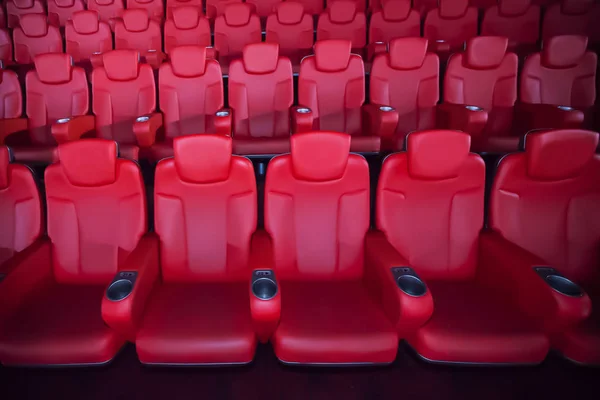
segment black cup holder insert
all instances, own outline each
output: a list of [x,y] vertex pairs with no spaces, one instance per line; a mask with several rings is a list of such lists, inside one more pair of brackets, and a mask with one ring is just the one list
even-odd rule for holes
[[114,301],[120,301],[128,297],[131,293],[133,289],[137,276],[137,272],[128,272],[124,271],[117,274],[108,288],[106,292],[106,296],[109,300]]
[[577,284],[561,275],[559,272],[552,268],[544,267],[539,267],[534,269],[545,281],[551,288],[560,293],[567,296],[574,297],[581,297],[584,293],[583,289]]
[[399,289],[405,293],[410,296],[416,297],[420,297],[426,294],[427,288],[424,282],[417,275],[412,268],[406,267],[392,267],[392,273]]
[[278,289],[274,272],[270,270],[258,270],[253,272],[252,280],[251,284],[251,288],[253,295],[259,299],[264,300],[269,300],[276,296]]

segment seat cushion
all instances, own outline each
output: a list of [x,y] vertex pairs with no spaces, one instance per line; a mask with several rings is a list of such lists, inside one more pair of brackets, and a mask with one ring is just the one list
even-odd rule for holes
[[582,322],[577,327],[566,332],[554,342],[553,340],[553,346],[557,348],[567,358],[578,363],[600,365],[600,290],[596,291],[587,291],[592,300],[592,313],[589,318]]
[[234,139],[233,144],[233,153],[243,155],[281,154],[290,152],[290,142],[289,137],[284,137],[280,138],[262,138]]
[[281,282],[282,308],[280,324],[272,340],[276,355],[282,362],[303,364],[374,363],[391,363],[395,360],[398,344],[398,337],[394,328],[383,313],[368,295],[361,282],[355,281],[342,281],[334,282]]
[[257,339],[253,331],[250,312],[248,283],[211,283],[202,284],[190,284],[164,283],[153,292],[147,306],[143,322],[136,339],[137,352],[141,362],[151,364],[238,364],[251,362],[254,356]]
[[101,303],[105,287],[101,285],[88,286],[51,284],[31,295],[6,323],[0,335],[0,362],[5,365],[76,364],[96,364],[105,363],[113,359],[118,350],[124,345],[125,341],[121,338],[103,322],[101,315]]
[[425,359],[436,362],[444,362],[493,364],[498,363],[519,364],[538,363],[543,361],[548,351],[549,339],[525,317],[517,308],[512,306],[506,297],[480,286],[475,282],[453,282],[429,281],[427,283],[434,300],[434,314],[427,324],[407,341]]

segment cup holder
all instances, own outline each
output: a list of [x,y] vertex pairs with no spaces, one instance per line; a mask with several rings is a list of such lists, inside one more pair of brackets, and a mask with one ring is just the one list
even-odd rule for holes
[[56,121],[57,124],[63,124],[67,123],[72,119],[70,118],[61,118]]
[[389,112],[394,111],[394,108],[389,106],[380,106],[379,109],[380,111],[385,112]]
[[135,121],[140,123],[149,121],[150,117],[148,116],[141,116],[136,119],[137,120]]
[[262,300],[269,300],[273,298],[277,293],[277,287],[276,283],[272,280],[267,278],[260,278],[255,280],[252,284],[252,293],[258,298]]
[[124,299],[130,295],[133,288],[133,284],[130,280],[126,279],[119,279],[111,284],[108,288],[106,294],[107,298],[112,301],[119,301]]
[[414,276],[408,275],[403,275],[397,279],[397,283],[399,288],[405,293],[409,295],[414,297],[418,297],[423,296],[426,292],[426,287],[424,283],[418,278]]
[[562,276],[552,274],[554,275],[549,275],[545,278],[547,283],[555,290],[562,294],[572,297],[579,297],[583,295],[583,291],[580,286],[568,279]]
[[230,115],[229,111],[219,111],[214,114],[218,117],[228,117]]
[[573,111],[574,109],[573,107],[567,106],[558,106],[557,108],[563,111]]
[[308,108],[298,108],[297,107],[296,112],[302,114],[307,114],[311,112],[312,111]]
[[468,106],[464,107],[467,109],[471,111],[482,111],[482,108],[481,108],[477,106],[468,105]]

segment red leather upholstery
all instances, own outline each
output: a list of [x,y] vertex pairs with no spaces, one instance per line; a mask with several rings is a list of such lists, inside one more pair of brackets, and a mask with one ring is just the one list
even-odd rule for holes
[[155,20],[160,24],[164,18],[164,0],[127,0],[127,10],[136,9],[141,9],[146,11],[149,18]]
[[66,364],[96,364],[109,362],[125,341],[103,323],[100,312],[102,293],[119,266],[135,248],[146,227],[146,207],[144,190],[140,169],[132,162],[116,158],[117,150],[114,142],[90,139],[60,145],[59,162],[46,168],[45,176],[48,217],[48,232],[51,242],[47,242],[17,266],[2,283],[2,302],[7,305],[8,313],[2,313],[0,340],[0,360],[7,365]]
[[4,11],[4,7],[0,7],[0,29],[4,29],[7,27],[5,9]]
[[247,0],[246,3],[253,5],[258,16],[264,18],[268,17],[273,11],[276,7],[284,1],[282,0]]
[[[251,272],[249,268],[250,240],[257,223],[256,203],[257,195],[253,167],[248,159],[231,156],[232,142],[230,137],[213,135],[196,135],[174,139],[175,158],[160,161],[156,169],[155,190],[155,215],[156,231],[160,238],[160,259],[162,280],[151,294],[136,341],[138,356],[143,363],[185,363],[198,364],[249,363],[253,358],[257,337],[252,329],[247,285]],[[199,308],[207,311],[198,314]],[[194,237],[194,245],[188,241]]]
[[11,63],[13,59],[13,47],[12,40],[9,33],[7,29],[0,28],[0,62],[7,63]]
[[498,4],[486,9],[481,27],[481,35],[486,36],[501,36],[509,38],[509,50],[514,51],[533,49],[536,45],[539,37],[541,15],[540,6],[532,4],[532,0],[500,0]]
[[98,12],[101,21],[108,23],[113,29],[117,18],[121,18],[124,8],[124,0],[87,0],[87,6],[88,10],[93,10]]
[[209,19],[214,20],[218,16],[223,15],[226,7],[231,4],[241,3],[243,0],[206,0],[206,15]]
[[281,287],[282,299],[281,320],[272,341],[277,357],[285,363],[389,363],[395,358],[398,338],[393,326],[374,299],[363,286],[364,242],[369,223],[369,174],[367,162],[359,155],[350,154],[350,137],[344,134],[329,132],[314,132],[293,135],[291,139],[291,153],[273,158],[268,166],[265,194],[265,228],[272,239],[275,269]]
[[266,24],[266,42],[276,43],[279,44],[279,54],[290,58],[294,64],[298,64],[303,57],[311,52],[314,41],[314,25],[312,16],[305,12],[303,5],[298,2],[286,1],[277,5],[273,13],[268,16]]
[[293,86],[292,67],[289,59],[278,56],[278,45],[273,43],[259,43],[246,46],[241,60],[235,60],[231,63],[229,73],[229,105],[233,109],[234,125],[234,154],[275,154],[289,152],[290,122],[289,111],[294,99]]
[[[558,130],[543,132],[529,133],[526,137],[524,153],[511,154],[503,159],[498,168],[491,194],[490,225],[505,238],[537,256],[588,290],[594,307],[598,306],[600,298],[596,289],[600,287],[599,249],[597,244],[600,239],[600,215],[596,206],[600,197],[600,158],[595,152],[598,142],[598,133],[576,130]],[[552,345],[564,353],[567,358],[583,363],[600,363],[600,334],[598,327],[599,315],[594,311],[589,319],[552,337]]]
[[62,37],[58,28],[47,23],[45,14],[26,14],[21,17],[20,22],[20,26],[14,29],[13,33],[13,37],[15,52],[15,62],[22,64],[28,64],[33,62],[33,58],[39,54],[55,52],[63,52]]
[[369,43],[383,42],[388,44],[393,38],[406,37],[420,37],[421,25],[419,12],[411,7],[411,0],[387,0],[383,5],[381,9],[376,11],[371,15],[369,27]]
[[45,14],[45,10],[44,6],[42,2],[38,0],[10,0],[6,2],[7,23],[7,27],[13,29],[20,25],[20,17],[26,14],[37,13]]
[[362,49],[366,44],[366,17],[364,11],[359,11],[355,2],[350,0],[337,0],[330,3],[328,7],[319,17],[317,28],[317,41],[335,39],[348,40],[352,42],[352,48],[357,49]]
[[178,46],[189,45],[196,45],[206,47],[211,46],[211,33],[208,20],[202,14],[201,9],[193,6],[178,6],[172,10],[172,16],[166,20],[164,28],[164,45],[166,54],[170,54],[173,49]]
[[149,50],[162,51],[162,37],[160,24],[154,20],[149,18],[145,10],[139,9],[128,9],[123,12],[123,20],[115,23],[115,49],[123,49],[136,50],[143,54],[147,53]]
[[[469,7],[469,0],[439,0],[439,7],[428,12],[424,24],[424,32],[423,36],[431,41],[429,45],[440,46],[438,52],[442,56],[446,56],[450,53],[460,50],[464,43],[471,38],[477,36],[478,30],[478,14],[477,9],[473,7]],[[439,41],[443,41],[445,46],[449,46],[449,51],[447,47],[442,48]],[[432,43],[437,41],[437,45]]]
[[173,10],[179,7],[194,7],[199,11],[202,16],[203,12],[203,0],[167,0],[166,8],[167,14],[166,19],[172,19]]
[[[22,114],[22,93],[17,74],[13,71],[0,69],[0,120],[2,119],[19,118]],[[5,136],[0,134],[2,140]]]
[[300,3],[303,5],[305,12],[311,15],[316,16],[320,15],[323,12],[324,8],[324,2],[323,2],[319,0],[295,0],[295,1]]
[[428,41],[422,38],[400,38],[391,40],[389,47],[389,53],[376,57],[372,66],[370,78],[370,98],[372,103],[394,107],[398,113],[399,118],[394,138],[395,148],[400,151],[403,147],[405,137],[410,131],[432,129],[436,124],[436,106],[439,100],[439,61],[438,56],[432,53],[427,53]]
[[48,8],[48,20],[50,24],[57,26],[65,26],[68,20],[71,19],[73,13],[84,10],[85,9],[85,5],[83,0],[48,0],[47,4]]
[[224,14],[217,17],[215,21],[214,36],[214,46],[225,63],[230,58],[240,56],[244,47],[248,44],[261,42],[261,27],[259,17],[253,13],[253,9],[251,5],[242,3],[240,4],[235,3],[226,7]]
[[85,10],[76,12],[72,15],[72,20],[67,21],[65,29],[66,52],[72,56],[74,62],[79,62],[84,60],[88,60],[96,53],[104,53],[113,49],[112,33],[108,24],[99,20],[98,12]]
[[[565,35],[575,35],[594,36],[592,32],[598,32],[594,26],[597,24],[597,18],[600,7],[592,0],[564,0],[548,6],[544,16],[542,31],[542,38],[547,39],[554,36]],[[600,39],[595,37],[596,40]]]
[[21,252],[34,243],[42,235],[42,207],[38,188],[31,170],[22,165],[11,163],[9,148],[0,145],[0,218],[3,222],[3,226],[0,232],[0,272],[7,273],[4,263],[17,253]]

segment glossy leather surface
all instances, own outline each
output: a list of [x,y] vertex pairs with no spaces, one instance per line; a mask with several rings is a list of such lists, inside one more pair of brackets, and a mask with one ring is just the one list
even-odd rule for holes
[[164,41],[165,51],[168,55],[176,46],[191,45],[196,45],[206,47],[211,46],[211,33],[208,20],[203,16],[201,10],[193,6],[178,6],[172,10],[172,16],[165,21],[164,30]]
[[121,18],[122,14],[124,10],[124,0],[88,0],[87,5],[87,10],[94,10],[98,12],[100,20],[110,24],[111,28],[114,28],[114,25],[117,18]]
[[477,36],[478,30],[477,22],[478,14],[477,9],[468,6],[469,0],[439,0],[439,8],[428,11],[424,24],[424,32],[423,36],[431,41],[442,40],[449,44],[451,50],[457,50],[462,46],[464,42],[473,37]]
[[364,11],[359,10],[355,2],[348,0],[337,0],[331,3],[328,7],[319,17],[317,28],[317,41],[338,39],[351,41],[353,48],[358,49],[363,48],[366,44],[367,25]]
[[297,2],[286,2],[279,3],[273,13],[268,16],[266,24],[266,42],[276,43],[279,44],[279,54],[285,56],[290,57],[293,63],[299,63],[302,57],[310,53],[312,49],[314,41],[314,26],[313,19],[310,14],[306,13],[302,4]]
[[113,49],[113,44],[112,35],[110,27],[106,22],[100,21],[97,12],[84,10],[74,13],[69,21],[66,22],[65,32],[66,52],[72,56],[74,62],[88,60],[96,53],[104,53]]
[[137,50],[143,54],[149,50],[162,51],[162,42],[161,27],[159,23],[154,20],[149,18],[146,12],[141,9],[129,9],[123,12],[123,21],[116,21],[115,30],[115,49],[122,49]]
[[45,14],[45,11],[43,2],[38,0],[28,1],[17,1],[12,0],[5,2],[6,6],[7,24],[7,28],[16,28],[19,24],[20,19],[22,15],[34,13],[39,14]]
[[389,43],[393,38],[408,37],[420,37],[421,23],[419,12],[411,7],[411,2],[408,0],[386,0],[381,9],[376,11],[371,15],[369,23],[369,43],[382,42]]
[[45,14],[28,14],[21,17],[20,22],[20,26],[14,29],[13,33],[13,37],[15,56],[15,62],[22,64],[28,64],[33,62],[33,59],[36,55],[51,52],[63,52],[62,38],[58,27],[48,25]]
[[239,57],[242,53],[243,49],[247,44],[261,42],[261,26],[259,17],[254,13],[251,5],[247,4],[233,4],[225,8],[224,14],[217,17],[215,21],[214,34],[214,47],[219,53],[219,57]]
[[22,93],[17,74],[13,71],[0,69],[0,118],[4,119],[9,118],[17,118],[21,116],[23,107],[22,106]]
[[127,0],[127,9],[140,9],[145,10],[150,18],[160,23],[164,18],[164,0]]
[[516,46],[520,44],[535,45],[538,40],[540,29],[541,11],[539,6],[532,4],[532,0],[500,0],[498,4],[486,9],[481,27],[481,35],[490,36],[500,36],[507,37],[512,45]]
[[47,0],[48,15],[48,19],[51,24],[58,26],[64,27],[69,19],[70,19],[75,12],[85,10],[85,4],[83,0]]

